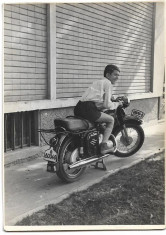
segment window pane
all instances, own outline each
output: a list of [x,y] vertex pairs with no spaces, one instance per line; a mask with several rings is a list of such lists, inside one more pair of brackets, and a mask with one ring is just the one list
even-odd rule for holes
[[21,146],[21,113],[15,113],[15,147],[17,147]]
[[23,115],[23,145],[27,145],[29,142],[28,130],[29,128],[28,117],[28,115],[29,117],[28,112],[24,112]]
[[28,112],[22,112],[5,114],[4,117],[4,122],[5,128],[4,126],[5,133],[4,137],[5,143],[5,151],[8,150],[16,148],[20,148],[24,146],[36,145],[35,127],[36,126],[35,117],[35,113],[34,111],[30,112],[26,111]]
[[7,144],[6,142],[6,147],[7,149],[11,149],[12,147],[12,116],[14,115],[10,114],[5,114],[6,122],[6,133],[7,137],[6,135],[7,142],[6,140]]
[[31,112],[31,144],[35,144],[35,112]]

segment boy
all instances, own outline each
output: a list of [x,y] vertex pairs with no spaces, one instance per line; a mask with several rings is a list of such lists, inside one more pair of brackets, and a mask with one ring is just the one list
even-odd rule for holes
[[121,101],[117,102],[113,102],[111,101],[112,93],[113,86],[118,79],[120,72],[119,68],[114,65],[110,64],[105,67],[104,74],[104,79],[93,82],[91,86],[87,89],[74,109],[74,114],[81,117],[86,119],[92,122],[99,122],[106,123],[106,129],[105,129],[102,142],[100,146],[101,148],[101,153],[104,154],[110,152],[113,146],[113,142],[111,146],[108,145],[108,141],[113,129],[114,123],[114,118],[111,116],[107,114],[102,112],[103,109],[109,109],[113,110],[116,109],[119,105],[123,105]]

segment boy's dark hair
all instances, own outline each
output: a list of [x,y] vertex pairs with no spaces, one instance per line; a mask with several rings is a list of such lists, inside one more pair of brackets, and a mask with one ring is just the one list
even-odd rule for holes
[[111,74],[114,70],[116,70],[120,72],[120,70],[116,65],[110,64],[106,66],[104,72],[104,77],[106,77],[106,74],[109,73]]

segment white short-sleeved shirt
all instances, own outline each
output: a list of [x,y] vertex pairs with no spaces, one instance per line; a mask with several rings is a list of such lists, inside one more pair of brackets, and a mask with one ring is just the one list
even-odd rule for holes
[[111,83],[108,79],[104,78],[105,79],[95,81],[91,84],[89,88],[85,91],[80,100],[83,102],[84,101],[92,101],[96,103],[97,108],[102,109],[106,108],[112,110],[117,108],[118,107],[118,103],[114,102],[111,101],[112,93],[112,91],[113,87]]

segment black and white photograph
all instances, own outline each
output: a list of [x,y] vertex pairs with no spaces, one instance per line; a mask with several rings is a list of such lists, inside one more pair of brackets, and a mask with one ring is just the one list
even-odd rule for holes
[[165,85],[164,10],[165,6],[164,1],[120,1],[116,0],[90,1],[53,1],[3,2],[2,7],[3,17],[3,33],[2,37],[3,49],[3,155],[3,231],[73,231],[154,230],[165,230]]

